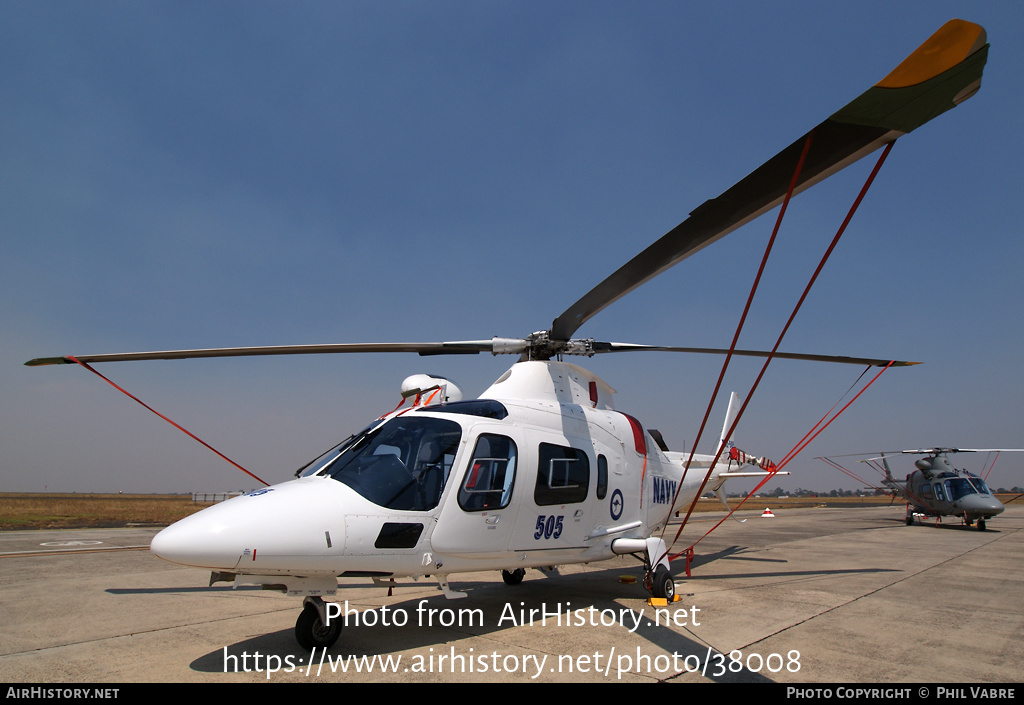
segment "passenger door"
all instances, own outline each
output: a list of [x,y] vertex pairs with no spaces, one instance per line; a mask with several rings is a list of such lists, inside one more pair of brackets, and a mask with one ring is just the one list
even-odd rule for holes
[[596,464],[586,443],[567,441],[563,438],[553,437],[549,440],[533,445],[528,474],[533,477],[532,487],[525,487],[519,496],[523,497],[512,545],[515,550],[530,551],[585,547],[584,537],[588,535],[591,527],[587,524],[589,504],[593,499]]
[[482,558],[501,555],[508,551],[519,508],[513,496],[517,494],[517,481],[521,472],[520,445],[507,427],[492,429],[485,427],[474,437],[469,440],[472,450],[459,465],[461,469],[453,474],[455,482],[450,486],[436,527],[432,535],[431,544],[434,551]]

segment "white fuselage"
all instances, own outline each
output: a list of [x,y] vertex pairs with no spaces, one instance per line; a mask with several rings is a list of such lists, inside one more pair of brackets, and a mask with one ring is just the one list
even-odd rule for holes
[[[254,582],[290,584],[274,577],[323,578],[366,576],[385,578],[496,569],[504,570],[599,560],[611,557],[613,539],[649,537],[663,528],[675,507],[687,505],[693,499],[707,469],[693,469],[677,496],[684,457],[662,452],[634,419],[611,408],[612,389],[584,369],[561,362],[521,362],[514,366],[474,402],[400,409],[382,419],[367,437],[367,451],[345,451],[311,466],[304,477],[237,497],[201,511],[163,530],[152,541],[152,551],[165,560],[235,576],[257,576]],[[443,435],[448,449],[433,458],[436,479],[428,493],[429,473],[416,465]],[[384,490],[368,483],[389,473],[402,477]],[[337,471],[348,455],[364,454]],[[377,438],[387,438],[370,451]],[[500,480],[489,477],[500,469]]]

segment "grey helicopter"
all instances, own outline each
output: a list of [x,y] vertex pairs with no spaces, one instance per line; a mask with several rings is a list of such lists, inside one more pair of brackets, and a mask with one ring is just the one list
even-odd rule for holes
[[1023,449],[980,449],[932,448],[899,451],[900,454],[923,455],[915,463],[915,469],[902,481],[895,479],[888,464],[889,454],[884,453],[878,458],[883,464],[885,478],[881,484],[893,490],[907,502],[906,524],[910,526],[918,519],[933,517],[939,520],[946,515],[960,517],[967,526],[976,525],[978,530],[986,531],[986,522],[1004,511],[1005,507],[994,495],[981,477],[964,469],[956,468],[950,461],[948,456],[955,453],[976,452],[1021,452]]

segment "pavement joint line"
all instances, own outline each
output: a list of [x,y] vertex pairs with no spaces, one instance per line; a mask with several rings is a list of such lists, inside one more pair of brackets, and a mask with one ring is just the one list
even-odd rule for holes
[[1001,538],[1012,535],[1021,529],[1004,529],[1005,533],[1001,533],[986,543],[966,550],[956,555],[924,568],[916,572],[902,577],[888,584],[879,587],[840,604],[831,607],[785,627],[743,646],[736,647],[742,651],[773,637],[777,636],[797,627],[812,621],[822,616],[871,596],[875,595],[891,587],[910,579],[924,574],[936,568],[947,564],[988,546]]
[[57,550],[42,550],[20,551],[0,553],[0,558],[25,557],[53,555],[60,555],[122,551],[137,550],[147,550],[151,547],[148,545],[141,546],[108,547],[98,548],[88,548]]
[[[125,634],[118,634],[103,636],[97,638],[59,644],[0,654],[0,659],[17,656],[58,650],[65,648],[85,645],[133,637],[139,635],[155,634],[161,632],[172,631],[183,628],[196,627],[239,619],[249,619],[255,615],[243,614],[232,616],[206,620],[199,622],[179,624],[132,632]],[[271,610],[259,613],[262,615],[292,610],[293,606],[285,608]]]

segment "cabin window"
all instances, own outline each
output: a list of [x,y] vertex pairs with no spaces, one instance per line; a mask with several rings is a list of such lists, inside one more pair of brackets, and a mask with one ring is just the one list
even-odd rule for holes
[[596,494],[598,499],[604,499],[607,493],[608,479],[608,467],[607,458],[603,455],[599,455],[597,466],[597,487]]
[[944,497],[943,487],[941,483],[936,483],[934,486],[934,495],[936,500],[941,501],[945,501],[945,495]]
[[924,498],[931,499],[932,495],[932,485],[926,483],[922,485],[920,489],[921,493]]
[[542,443],[539,449],[539,465],[534,497],[538,506],[584,502],[588,493],[590,474],[589,458],[585,452],[574,448]]
[[481,434],[477,441],[471,461],[458,496],[459,505],[466,511],[480,511],[501,509],[507,506],[510,501],[514,482],[517,454],[516,444],[510,438],[495,434]]

